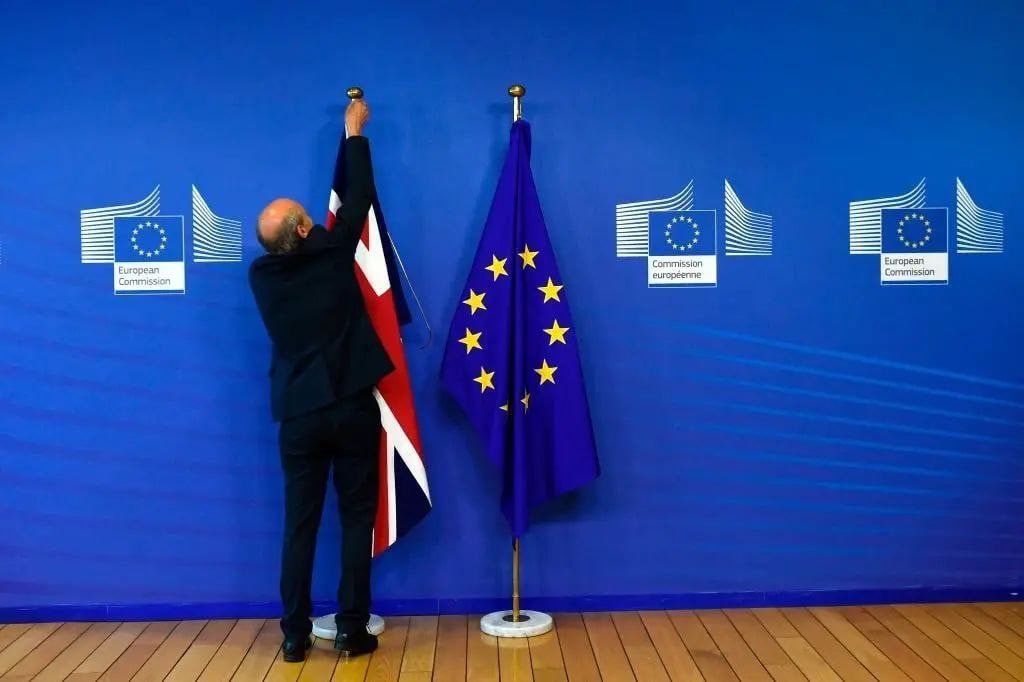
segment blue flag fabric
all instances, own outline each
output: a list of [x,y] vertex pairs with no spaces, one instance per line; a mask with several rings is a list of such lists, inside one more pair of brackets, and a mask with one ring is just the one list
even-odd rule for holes
[[568,288],[562,281],[550,243],[530,167],[531,133],[529,124],[521,119],[512,125],[510,146],[473,265],[451,326],[442,369],[442,383],[465,412],[502,477],[502,508],[516,538],[528,530],[530,509],[597,478],[600,471],[580,362],[575,329],[568,305]]

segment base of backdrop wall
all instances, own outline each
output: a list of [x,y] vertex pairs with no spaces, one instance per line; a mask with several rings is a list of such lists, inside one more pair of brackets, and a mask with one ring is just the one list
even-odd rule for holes
[[[608,595],[561,597],[524,597],[523,601],[531,607],[551,613],[569,612],[622,611],[646,610],[837,606],[911,603],[1024,601],[1024,586],[1004,587],[914,587],[878,590],[824,590],[816,591],[691,593],[660,595]],[[277,618],[280,614],[279,602],[224,602],[220,603],[178,603],[103,605],[47,605],[16,607],[0,607],[0,623],[62,622],[67,621],[135,621],[252,618]],[[378,600],[374,602],[374,612],[384,616],[411,615],[455,615],[488,613],[506,608],[508,597],[473,599],[444,599]],[[327,614],[337,609],[336,602],[321,601],[314,604],[314,613]]]

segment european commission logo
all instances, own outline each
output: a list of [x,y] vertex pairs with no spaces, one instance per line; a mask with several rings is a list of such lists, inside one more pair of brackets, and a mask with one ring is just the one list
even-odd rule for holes
[[[146,197],[136,203],[81,210],[81,262],[85,264],[99,264],[114,265],[114,294],[185,294],[185,217],[160,214],[160,187],[158,186]],[[242,256],[242,240],[241,221],[222,217],[213,212],[197,187],[192,185],[192,237],[191,250],[193,263],[239,263]]]
[[[900,284],[949,284],[950,220],[949,207],[927,207],[927,182],[924,178],[912,189],[903,195],[850,202],[850,253],[854,255],[878,255],[880,259],[880,280],[883,285]],[[1003,215],[977,205],[962,181],[958,177],[955,188],[956,254],[999,254],[1003,252]]]
[[[719,227],[717,210],[694,210],[693,180],[683,190],[674,196],[662,199],[616,205],[616,255],[620,258],[648,258],[648,287],[715,287],[718,282]],[[770,215],[749,210],[742,202],[730,183],[725,180],[723,198],[725,223],[724,256],[771,256],[773,248],[773,221]]]
[[655,211],[649,213],[648,286],[655,287],[688,285],[693,286],[717,286],[717,215],[715,210],[688,210],[684,211]]
[[184,242],[184,218],[180,216],[154,216],[150,218],[136,217],[118,217],[114,219],[115,250],[114,263],[114,294],[166,293],[185,293]]

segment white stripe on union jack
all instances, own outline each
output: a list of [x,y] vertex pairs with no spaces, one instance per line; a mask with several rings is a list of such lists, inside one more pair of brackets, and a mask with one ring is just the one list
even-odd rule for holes
[[[384,242],[376,212],[371,206],[355,256],[355,270],[368,315],[378,336],[388,352],[395,370],[381,380],[374,391],[381,411],[382,433],[380,460],[380,485],[378,511],[374,533],[373,552],[375,557],[386,550],[422,519],[432,507],[409,373],[403,347],[388,268],[389,245]],[[341,204],[337,191],[332,190],[329,207],[331,221]]]

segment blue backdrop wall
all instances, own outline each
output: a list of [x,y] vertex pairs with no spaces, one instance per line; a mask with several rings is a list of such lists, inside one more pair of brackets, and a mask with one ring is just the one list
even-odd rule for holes
[[[210,1],[203,3],[4,3],[0,111],[0,606],[12,618],[16,607],[195,604],[194,613],[274,611],[283,492],[265,386],[268,345],[246,286],[246,266],[259,251],[251,226],[262,203],[283,194],[324,214],[347,85],[362,84],[374,109],[371,136],[383,209],[436,334],[428,349],[422,325],[407,328],[406,337],[435,508],[423,524],[375,563],[377,610],[488,608],[509,593],[510,547],[493,477],[466,424],[438,386],[442,345],[489,205],[511,122],[507,84],[527,83],[526,114],[534,125],[534,171],[575,318],[603,468],[599,482],[544,509],[523,545],[524,592],[542,606],[820,600],[954,590],[1007,596],[1024,581],[1024,390],[1020,163],[1024,155],[1024,10],[1015,2],[702,3],[670,2],[371,3]],[[114,296],[111,258],[93,241],[107,206],[154,212],[184,216],[186,295]],[[680,195],[657,208],[714,210],[718,287],[648,288],[647,206],[616,206]],[[924,252],[948,264],[948,285],[882,286],[878,232],[895,228],[885,207],[946,207]],[[315,598],[329,602],[337,576],[338,521],[328,505],[317,560]],[[205,240],[192,229],[202,215],[226,237],[214,260],[237,257],[230,220],[241,221],[240,262],[199,262]],[[948,257],[934,251],[948,225]]]

